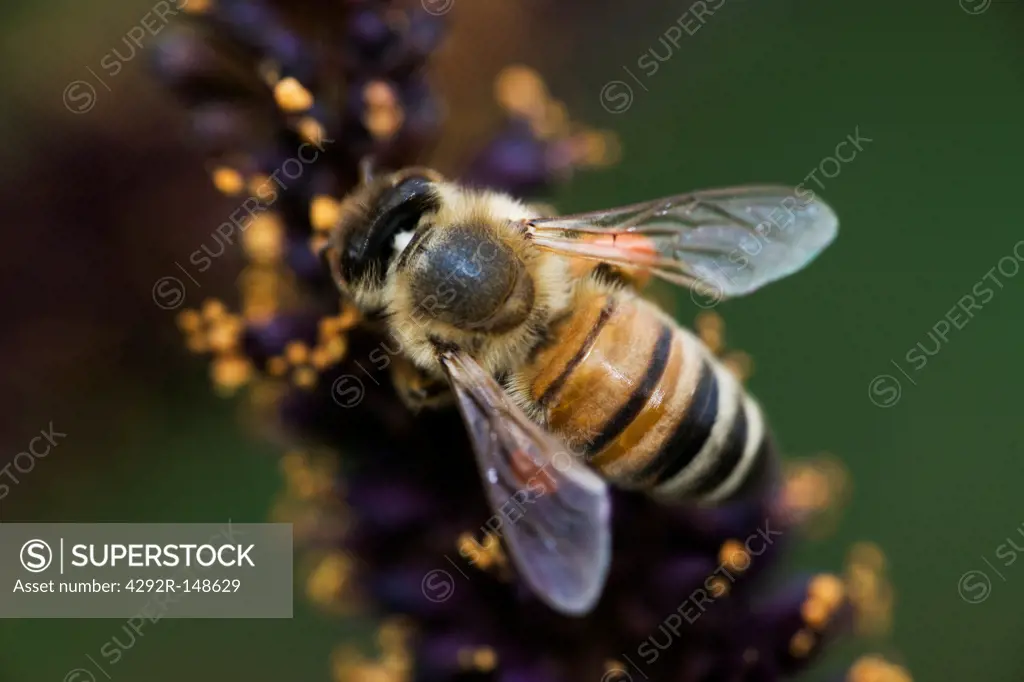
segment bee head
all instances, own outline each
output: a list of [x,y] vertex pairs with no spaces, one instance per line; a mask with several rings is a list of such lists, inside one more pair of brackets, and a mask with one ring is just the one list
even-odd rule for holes
[[383,288],[387,271],[395,258],[412,238],[423,216],[438,210],[440,199],[433,185],[442,179],[437,173],[428,169],[414,168],[387,175],[364,184],[345,201],[342,207],[342,216],[332,235],[330,246],[325,255],[337,285],[344,291],[352,294],[358,299],[370,297]]

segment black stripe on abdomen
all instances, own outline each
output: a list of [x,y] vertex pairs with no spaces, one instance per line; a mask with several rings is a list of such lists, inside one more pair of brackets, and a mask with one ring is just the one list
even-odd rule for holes
[[537,401],[542,406],[547,407],[558,394],[564,386],[569,377],[582,361],[590,352],[603,328],[611,317],[616,307],[616,301],[615,297],[609,297],[602,309],[597,320],[586,336],[584,341],[556,379],[551,383]]
[[650,462],[638,475],[638,480],[653,480],[653,485],[658,485],[672,479],[691,463],[707,442],[717,418],[719,397],[718,384],[713,366],[707,360],[702,360],[699,379],[688,408],[673,433]]
[[700,478],[696,480],[687,495],[699,498],[716,490],[735,471],[741,460],[747,444],[748,436],[747,411],[747,401],[741,397],[729,432],[719,452],[710,454],[710,465]]
[[592,456],[598,454],[618,437],[633,422],[643,409],[664,374],[671,351],[674,334],[669,326],[662,324],[660,333],[651,356],[643,379],[635,388],[627,401],[605,424],[601,432],[592,440],[587,448],[587,454]]
[[754,460],[744,479],[736,490],[730,495],[728,499],[742,499],[761,494],[776,481],[778,473],[774,440],[766,427],[763,433],[762,440],[753,456]]

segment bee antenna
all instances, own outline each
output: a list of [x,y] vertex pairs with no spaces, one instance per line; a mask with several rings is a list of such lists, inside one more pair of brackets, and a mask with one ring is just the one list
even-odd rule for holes
[[323,261],[325,265],[327,264],[331,249],[333,248],[329,242],[326,242],[314,247],[314,251],[315,255],[319,260]]
[[376,162],[373,156],[369,155],[362,158],[359,164],[359,170],[360,182],[365,185],[373,181],[376,169]]
[[329,243],[317,248],[316,255],[325,271],[329,274],[332,281],[336,287],[340,290],[342,289],[342,279],[337,264],[337,259],[331,256],[336,253],[336,248]]

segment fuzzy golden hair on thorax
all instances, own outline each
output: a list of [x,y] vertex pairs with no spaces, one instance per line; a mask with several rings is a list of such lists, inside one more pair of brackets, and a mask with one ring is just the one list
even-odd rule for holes
[[390,326],[406,353],[416,365],[431,373],[441,374],[434,352],[438,343],[466,349],[492,375],[506,372],[520,364],[554,318],[567,307],[572,289],[566,260],[533,247],[523,228],[524,221],[539,214],[536,210],[502,193],[476,191],[451,183],[437,183],[438,209],[425,219],[419,231],[394,264],[386,292]]

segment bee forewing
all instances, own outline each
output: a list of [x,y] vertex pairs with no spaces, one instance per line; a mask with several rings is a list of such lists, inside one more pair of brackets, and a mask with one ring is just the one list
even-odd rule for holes
[[797,189],[781,186],[751,186],[695,192],[608,210],[530,221],[527,228],[538,247],[568,255],[645,268],[667,280],[683,286],[699,282],[726,296],[741,296],[803,268],[836,237],[839,222],[834,211],[818,197],[800,198]]
[[500,529],[516,568],[535,593],[553,608],[568,615],[582,615],[592,609],[601,595],[610,560],[610,501],[606,484],[593,472],[577,461],[558,440],[530,421],[520,409],[509,400],[502,388],[467,355],[457,352],[445,352],[440,355],[467,426],[490,506],[503,522]]

